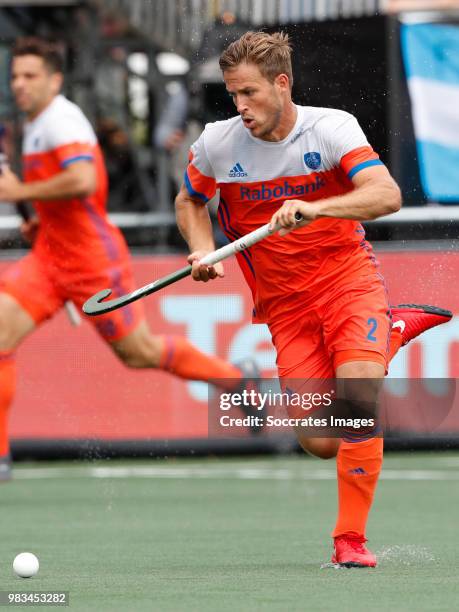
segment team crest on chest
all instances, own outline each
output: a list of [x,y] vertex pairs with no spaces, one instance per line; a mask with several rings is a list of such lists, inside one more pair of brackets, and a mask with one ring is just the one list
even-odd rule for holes
[[321,164],[321,156],[319,152],[309,152],[304,154],[304,161],[307,167],[308,167],[313,170],[315,170],[319,168]]

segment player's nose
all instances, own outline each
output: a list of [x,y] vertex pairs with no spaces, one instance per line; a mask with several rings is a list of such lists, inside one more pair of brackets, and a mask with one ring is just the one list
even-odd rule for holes
[[236,105],[236,106],[238,113],[242,115],[247,112],[248,108],[248,107],[247,103],[243,100],[238,101]]
[[15,77],[11,82],[11,88],[13,92],[21,91],[23,88],[24,84],[23,80],[17,77]]

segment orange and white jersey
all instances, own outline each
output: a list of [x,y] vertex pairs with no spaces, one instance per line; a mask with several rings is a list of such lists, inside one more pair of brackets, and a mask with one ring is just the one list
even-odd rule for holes
[[27,174],[32,173],[35,179],[45,179],[55,174],[73,162],[81,159],[94,160],[94,150],[97,145],[97,138],[91,125],[79,107],[62,95],[58,95],[52,101],[34,120],[25,123],[23,142],[24,169]]
[[[254,138],[239,116],[207,125],[200,137],[191,147],[189,164],[185,174],[185,185],[191,196],[206,202],[220,188],[219,222],[228,238],[233,240],[268,222],[276,210],[288,199],[299,199],[311,202],[348,192],[353,189],[352,177],[362,169],[382,163],[368,142],[356,119],[348,113],[333,109],[297,106],[297,120],[289,135],[280,142],[269,142]],[[301,301],[313,300],[348,262],[350,253],[355,251],[354,268],[374,261],[370,246],[365,242],[363,229],[360,223],[351,220],[323,218],[284,237],[273,236],[238,255],[238,261],[252,290],[256,308],[256,321],[272,320],[280,308],[285,310],[287,298],[293,310]]]
[[106,214],[107,180],[104,160],[93,129],[80,108],[62,95],[58,95],[35,119],[25,124],[23,142],[23,174],[25,182],[49,180],[74,163],[84,160],[94,164],[96,172],[96,191],[89,196],[47,201],[33,201],[40,220],[40,230],[34,246],[35,252],[55,264],[58,269],[76,272],[117,261],[126,253],[124,242],[119,232],[109,221]]

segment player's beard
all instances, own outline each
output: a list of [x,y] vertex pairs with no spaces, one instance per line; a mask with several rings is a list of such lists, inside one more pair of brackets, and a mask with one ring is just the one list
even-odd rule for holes
[[39,112],[41,107],[37,103],[34,99],[29,96],[25,97],[24,97],[16,99],[16,105],[19,110],[26,115],[28,120],[33,119]]
[[265,138],[271,134],[279,125],[282,114],[282,108],[276,108],[273,112],[268,115],[267,121],[260,125],[260,132],[253,135],[261,139],[270,140],[272,138]]
[[15,103],[18,110],[22,112],[27,113],[30,105],[30,101],[28,96],[24,95],[17,94],[16,96],[15,94]]
[[24,95],[15,95],[15,100],[17,108],[24,113],[29,121],[32,120],[40,114],[48,105],[54,97],[50,90],[42,88],[41,90],[32,92]]

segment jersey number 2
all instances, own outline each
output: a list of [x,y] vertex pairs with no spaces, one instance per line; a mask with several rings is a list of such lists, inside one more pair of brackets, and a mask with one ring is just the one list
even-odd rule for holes
[[367,339],[373,342],[377,342],[377,339],[374,334],[376,331],[377,327],[377,323],[376,319],[373,318],[369,318],[367,322],[370,327],[370,329],[367,336]]

